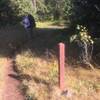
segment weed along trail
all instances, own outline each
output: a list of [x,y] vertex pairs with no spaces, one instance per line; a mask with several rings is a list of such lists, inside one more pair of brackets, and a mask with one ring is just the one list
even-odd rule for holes
[[2,100],[25,100],[19,88],[20,83],[15,76],[17,75],[16,72],[15,73],[13,68],[14,66],[13,59],[6,59],[5,66],[4,65],[5,69],[4,82],[5,80],[4,85],[4,90],[3,88],[4,92],[3,90]]

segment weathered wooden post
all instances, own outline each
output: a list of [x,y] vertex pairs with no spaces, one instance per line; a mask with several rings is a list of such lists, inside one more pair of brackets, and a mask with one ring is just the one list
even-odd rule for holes
[[59,43],[59,86],[62,91],[64,90],[64,75],[65,67],[64,69],[65,65],[65,44],[63,43]]

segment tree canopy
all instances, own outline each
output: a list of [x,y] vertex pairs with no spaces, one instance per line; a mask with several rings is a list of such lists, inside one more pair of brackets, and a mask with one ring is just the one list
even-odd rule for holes
[[76,24],[80,24],[86,26],[93,35],[97,34],[95,35],[100,36],[99,31],[100,33],[99,25],[100,27],[100,1],[98,0],[76,0],[78,1],[74,0],[73,0],[72,4],[73,3],[72,13],[70,19],[72,23]]
[[[72,25],[77,26],[75,25],[80,24],[85,26],[89,29],[91,33],[98,33],[99,35],[100,29],[99,31],[100,21],[100,0],[0,0],[0,23],[10,22],[11,23],[16,21],[17,20],[27,12],[31,13],[37,20],[54,20],[65,19],[65,20],[70,22]],[[12,19],[12,21],[9,20]]]

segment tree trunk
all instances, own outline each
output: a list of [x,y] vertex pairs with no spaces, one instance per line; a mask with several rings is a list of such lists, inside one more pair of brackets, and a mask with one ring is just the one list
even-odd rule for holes
[[37,12],[36,1],[37,0],[32,0],[32,2],[35,14]]

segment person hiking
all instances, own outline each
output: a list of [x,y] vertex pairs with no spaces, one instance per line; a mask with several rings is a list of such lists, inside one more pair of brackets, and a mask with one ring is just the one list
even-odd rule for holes
[[23,17],[22,23],[24,27],[27,32],[27,35],[28,39],[32,39],[34,37],[33,34],[34,36],[34,31],[36,26],[34,17],[30,14],[27,14],[27,15]]

